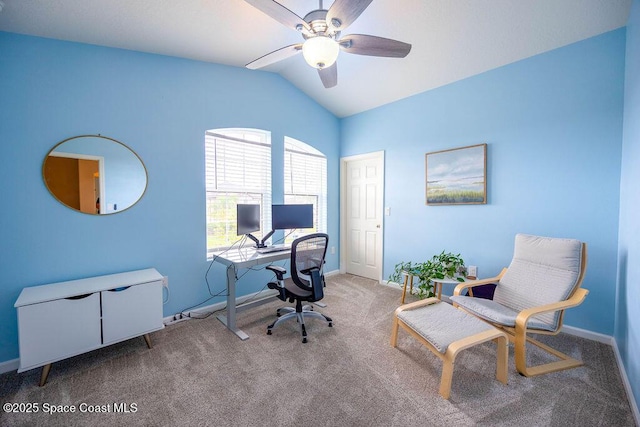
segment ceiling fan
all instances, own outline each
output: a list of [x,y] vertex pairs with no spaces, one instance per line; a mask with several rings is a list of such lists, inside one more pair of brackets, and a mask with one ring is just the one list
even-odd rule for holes
[[341,32],[354,22],[373,0],[336,0],[328,10],[323,8],[323,1],[319,0],[319,8],[310,12],[303,18],[274,0],[244,0],[248,3],[284,25],[301,33],[305,40],[303,42],[287,46],[269,53],[247,64],[246,68],[253,69],[262,68],[295,55],[301,52],[309,65],[317,69],[321,80],[325,88],[330,88],[337,85],[337,65],[336,60],[340,50],[350,53],[362,55],[385,57],[395,57],[402,58],[407,56],[411,49],[411,44],[381,37],[359,34],[347,35],[341,38]]

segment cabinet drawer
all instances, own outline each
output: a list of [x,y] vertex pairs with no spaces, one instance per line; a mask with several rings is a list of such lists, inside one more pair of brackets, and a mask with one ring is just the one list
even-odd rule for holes
[[20,351],[20,372],[95,349],[101,346],[100,331],[100,293],[94,293],[86,296],[62,299],[19,307],[18,312],[19,345]]
[[162,281],[157,281],[115,290],[102,292],[102,320],[103,344],[109,344],[138,336],[160,329],[164,327],[162,315]]

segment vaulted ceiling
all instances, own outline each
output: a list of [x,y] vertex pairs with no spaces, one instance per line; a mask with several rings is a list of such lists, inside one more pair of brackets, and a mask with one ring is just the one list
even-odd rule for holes
[[[369,34],[410,43],[413,48],[406,58],[383,58],[341,53],[338,59],[338,85],[328,90],[323,86],[316,71],[298,54],[254,73],[268,71],[280,75],[339,117],[348,116],[550,50],[625,26],[629,15],[631,0],[375,0],[342,34]],[[281,47],[301,42],[301,35],[276,21],[242,0],[0,0],[0,31],[4,31],[167,55],[242,67],[253,60]],[[280,4],[302,17],[319,6],[318,0],[279,0]],[[334,2],[324,0],[323,8],[328,9]]]

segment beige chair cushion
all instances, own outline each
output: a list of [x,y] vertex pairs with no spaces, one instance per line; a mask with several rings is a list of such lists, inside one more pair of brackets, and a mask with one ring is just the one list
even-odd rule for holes
[[494,328],[476,317],[457,309],[446,303],[441,302],[414,309],[402,311],[396,316],[435,347],[440,353],[444,354],[450,344],[467,337],[486,331],[495,330]]
[[[498,284],[492,301],[465,297],[452,297],[452,301],[488,320],[507,326],[515,326],[515,317],[522,310],[565,300],[572,294],[577,284],[582,262],[582,242],[572,239],[552,238],[518,234],[515,239],[514,257],[507,271]],[[559,327],[560,311],[536,316],[530,319],[529,328],[554,331]]]

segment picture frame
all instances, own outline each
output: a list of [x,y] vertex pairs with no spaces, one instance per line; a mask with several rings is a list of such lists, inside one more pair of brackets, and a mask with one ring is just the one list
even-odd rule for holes
[[425,195],[426,205],[438,206],[447,205],[487,204],[487,190],[486,157],[487,143],[427,153],[425,155]]

